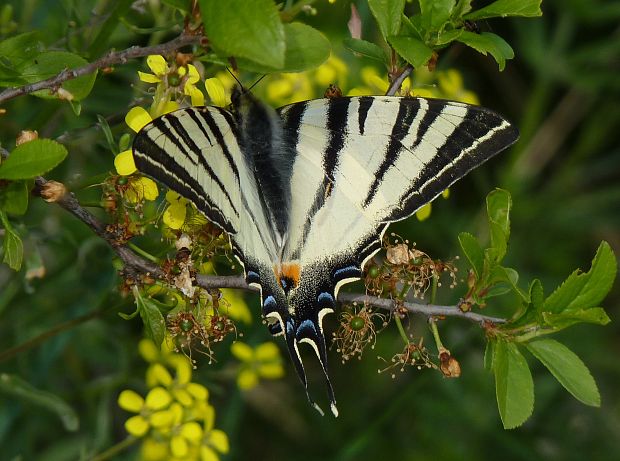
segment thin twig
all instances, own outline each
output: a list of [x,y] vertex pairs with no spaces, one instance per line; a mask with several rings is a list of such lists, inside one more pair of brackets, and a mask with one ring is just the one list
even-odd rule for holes
[[[82,207],[71,193],[67,193],[56,201],[57,204],[72,214],[87,225],[100,237],[105,240],[122,260],[126,268],[134,272],[145,274],[158,279],[165,279],[164,273],[159,266],[138,255],[126,246],[115,241],[114,236],[107,232],[106,226],[93,215]],[[349,303],[357,302],[366,304],[390,311],[402,306],[412,313],[428,316],[442,316],[463,318],[483,325],[504,323],[505,319],[487,316],[470,312],[464,312],[456,306],[431,305],[406,302],[399,302],[398,306],[393,300],[351,293],[340,293],[337,301]],[[205,289],[222,288],[228,288],[250,290],[255,290],[247,284],[242,276],[210,276],[199,274],[196,278],[196,285]],[[35,181],[36,188],[39,192],[48,181],[44,178],[38,177]]]
[[404,67],[400,73],[395,77],[388,89],[385,96],[394,96],[399,89],[406,78],[410,75],[413,70],[413,66],[409,64]]
[[99,69],[109,67],[116,64],[125,63],[129,60],[150,55],[168,54],[184,46],[200,43],[202,36],[198,35],[193,35],[185,33],[170,41],[162,44],[152,46],[144,47],[135,46],[118,52],[111,52],[93,62],[81,67],[74,69],[65,69],[56,76],[20,87],[11,88],[7,89],[0,93],[0,104],[16,97],[32,93],[44,89],[57,90],[63,82],[82,76],[94,73]]

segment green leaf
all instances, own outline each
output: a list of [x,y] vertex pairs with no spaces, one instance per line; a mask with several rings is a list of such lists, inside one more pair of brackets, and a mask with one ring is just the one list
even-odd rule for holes
[[280,19],[278,10],[273,0],[256,0],[249,2],[245,0],[200,0],[200,6],[206,35],[215,50],[227,57],[231,56],[244,58],[272,69],[281,69],[285,63],[285,31]]
[[28,205],[29,193],[26,181],[13,181],[4,186],[0,186],[0,209],[11,215],[22,215],[26,212]]
[[[277,70],[281,72],[298,72],[317,67],[329,58],[331,46],[327,38],[319,31],[311,27],[301,23],[291,23],[284,25],[286,47],[285,58],[283,66]],[[246,59],[240,58],[236,61],[240,68],[250,71],[265,73],[272,72],[277,69]]]
[[494,17],[521,16],[528,17],[542,16],[542,13],[540,6],[543,0],[497,0],[497,1],[485,7],[465,15],[463,19],[470,20],[476,20]]
[[[75,69],[86,65],[89,63],[78,55],[64,51],[47,51],[37,55],[36,58],[30,60],[23,70],[24,78],[27,82],[32,83],[53,77],[66,70]],[[84,99],[90,92],[94,84],[96,78],[97,72],[62,82],[61,87],[72,95],[74,101],[78,101]],[[49,90],[41,90],[31,94],[46,99],[54,99],[59,97],[57,92],[52,92]]]
[[461,232],[458,237],[459,242],[462,249],[477,277],[481,277],[484,265],[484,252],[476,238],[472,234],[465,232]]
[[496,189],[487,195],[486,202],[491,241],[491,247],[486,252],[487,256],[492,262],[499,263],[505,255],[507,250],[507,244],[510,232],[510,220],[511,198],[509,193],[502,189]]
[[76,413],[66,402],[56,395],[49,392],[40,390],[36,388],[16,375],[2,373],[0,376],[0,391],[6,395],[17,398],[27,403],[39,406],[57,414],[66,430],[74,432],[78,430],[79,426],[79,420]]
[[[495,285],[489,292],[486,297],[496,296],[511,291],[515,292],[524,301],[529,302],[528,295],[518,287],[518,283],[519,275],[517,271],[511,268],[495,265],[490,271],[488,281],[489,285]],[[507,287],[499,292],[493,292],[497,289],[504,288],[497,284]]]
[[163,342],[165,333],[165,321],[161,312],[155,304],[147,297],[143,297],[135,286],[133,292],[138,310],[144,323],[146,336],[149,338],[159,347]]
[[457,20],[461,18],[471,10],[471,4],[472,0],[458,0],[455,6],[452,11],[451,18]]
[[9,156],[0,166],[0,179],[16,180],[23,179],[28,179],[46,173],[63,161],[67,154],[66,148],[61,144],[55,141],[48,139],[35,139],[35,140],[21,144],[14,149]]
[[583,310],[572,310],[559,313],[543,312],[542,316],[545,323],[558,330],[563,329],[578,323],[589,323],[601,325],[606,325],[611,321],[604,309],[600,307],[591,307]]
[[545,301],[544,311],[555,313],[587,309],[599,305],[610,290],[616,277],[617,265],[615,256],[609,244],[603,240],[598,248],[590,269],[587,273],[581,273],[578,269],[570,275]]
[[523,304],[520,311],[516,313],[511,321],[507,325],[507,329],[513,329],[518,326],[521,326],[533,323],[542,323],[542,314],[544,299],[544,293],[542,284],[539,279],[535,279],[530,283],[529,290],[528,302]]
[[426,65],[432,56],[433,50],[417,38],[404,36],[388,36],[388,41],[397,52],[401,56],[408,62],[417,68]]
[[106,139],[108,149],[115,155],[120,152],[119,148],[115,142],[111,129],[106,119],[102,115],[98,114],[97,117],[100,127]]
[[462,34],[455,40],[461,42],[483,54],[484,55],[491,54],[498,64],[500,72],[505,68],[505,60],[514,58],[514,52],[508,43],[499,36],[495,34],[487,32],[483,32],[479,34],[463,30]]
[[494,348],[497,341],[489,339],[486,344],[483,361],[485,370],[492,372],[493,368]]
[[529,418],[533,411],[534,399],[533,380],[527,363],[516,344],[499,340],[495,345],[494,350],[493,364],[496,386],[496,392],[498,407],[504,428],[509,429],[518,427]]
[[405,0],[368,0],[369,7],[379,26],[381,33],[384,38],[398,34],[400,30],[402,14],[404,10]]
[[573,395],[578,400],[587,405],[599,407],[601,402],[600,395],[595,381],[587,367],[579,357],[567,347],[557,341],[550,339],[539,339],[525,344],[527,349],[543,364],[562,385],[565,389]]
[[458,39],[462,33],[464,29],[453,29],[446,31],[442,32],[433,42],[435,46],[441,46],[446,45]]
[[343,45],[348,49],[354,52],[359,54],[381,62],[386,63],[388,58],[385,51],[380,47],[374,43],[359,39],[349,38],[345,38],[343,41]]
[[456,0],[419,0],[422,20],[422,27],[429,32],[436,32],[442,30],[444,25],[449,21],[452,11],[455,6]]
[[4,226],[5,232],[3,243],[3,262],[7,264],[12,270],[19,271],[21,267],[23,259],[23,244],[20,238],[11,226],[5,213],[0,210],[0,220]]
[[25,33],[0,41],[0,86],[8,86],[20,84],[25,82],[21,75],[23,66],[41,52],[41,45],[39,39],[40,35],[38,31]]

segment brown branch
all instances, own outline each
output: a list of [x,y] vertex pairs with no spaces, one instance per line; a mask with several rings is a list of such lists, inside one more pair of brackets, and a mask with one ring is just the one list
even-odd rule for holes
[[[53,201],[89,226],[99,237],[105,240],[121,259],[129,270],[165,280],[164,274],[159,266],[138,255],[125,245],[119,245],[111,234],[106,230],[106,226],[93,215],[81,206],[73,194],[67,192]],[[367,304],[390,311],[402,306],[412,313],[428,316],[440,316],[461,318],[484,325],[505,323],[505,319],[487,316],[471,312],[464,312],[456,306],[449,306],[433,305],[405,302],[397,304],[392,300],[352,293],[339,293],[338,302],[351,303],[355,302]],[[242,276],[210,276],[200,274],[196,275],[196,285],[205,289],[222,288],[228,288],[250,290],[255,290],[247,284]],[[45,178],[39,177],[35,179],[36,191],[40,195],[45,194],[44,190],[49,182]]]
[[386,92],[386,96],[394,96],[399,89],[406,78],[410,75],[413,70],[413,65],[407,64],[398,75],[397,74]]
[[200,43],[202,36],[198,35],[193,35],[185,33],[168,42],[157,45],[145,47],[141,47],[135,46],[121,51],[111,52],[95,61],[84,66],[74,69],[65,69],[57,75],[53,77],[33,83],[18,87],[6,89],[0,93],[0,104],[16,97],[28,94],[45,89],[57,90],[63,82],[82,76],[94,73],[99,69],[126,62],[131,59],[143,57],[150,55],[167,54],[187,45],[196,44]]

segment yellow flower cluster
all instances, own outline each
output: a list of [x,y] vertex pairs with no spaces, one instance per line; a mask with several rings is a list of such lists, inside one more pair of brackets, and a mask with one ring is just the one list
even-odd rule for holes
[[171,352],[164,341],[163,351],[159,350],[151,340],[145,339],[139,343],[139,350],[144,359],[150,363],[146,376],[146,382],[149,390],[145,398],[131,390],[125,390],[120,393],[118,403],[120,407],[135,414],[126,421],[125,426],[128,433],[137,438],[142,438],[141,458],[148,461],[183,460],[217,461],[220,454],[226,454],[229,450],[228,436],[222,431],[214,428],[215,410],[208,402],[208,389],[202,385],[191,381],[192,373],[192,365],[187,357]]
[[255,349],[242,342],[238,341],[232,344],[231,349],[232,354],[241,362],[237,377],[237,381],[238,387],[242,390],[248,390],[258,385],[260,379],[278,379],[285,375],[279,350],[273,342],[266,342],[259,345]]

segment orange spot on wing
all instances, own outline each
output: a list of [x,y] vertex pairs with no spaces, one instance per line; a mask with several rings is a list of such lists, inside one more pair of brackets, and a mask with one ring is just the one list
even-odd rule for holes
[[298,263],[288,263],[283,263],[279,265],[274,265],[274,272],[276,276],[278,282],[280,285],[280,278],[284,277],[292,281],[295,287],[299,282],[301,268]]

